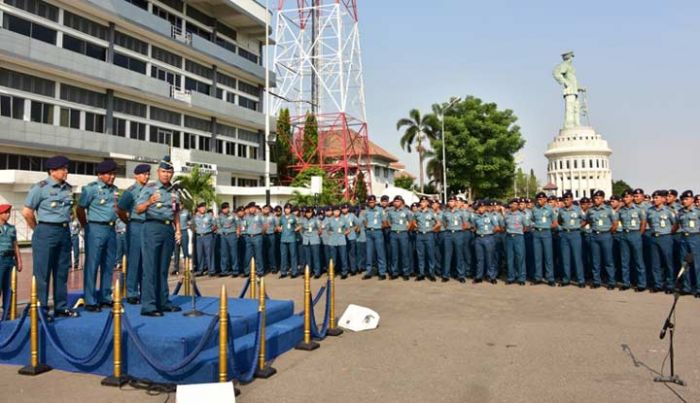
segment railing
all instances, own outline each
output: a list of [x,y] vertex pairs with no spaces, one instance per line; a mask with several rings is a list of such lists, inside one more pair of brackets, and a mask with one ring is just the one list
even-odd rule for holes
[[178,100],[184,102],[188,104],[191,104],[191,91],[189,90],[182,90],[179,88],[171,85],[170,88],[170,97],[176,100]]
[[178,41],[186,44],[191,45],[192,41],[192,34],[189,32],[183,32],[181,27],[175,25],[171,25],[171,37]]

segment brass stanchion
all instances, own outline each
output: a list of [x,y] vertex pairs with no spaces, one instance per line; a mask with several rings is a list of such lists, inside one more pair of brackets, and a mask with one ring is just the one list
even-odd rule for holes
[[256,289],[256,277],[257,279],[256,270],[256,266],[255,257],[251,258],[250,269],[250,282],[249,286],[250,292],[250,298],[254,300],[257,296]]
[[331,258],[330,262],[328,275],[329,273],[330,301],[329,326],[326,334],[329,336],[340,336],[343,332],[343,330],[337,327],[336,323],[335,306],[335,269],[333,260]]
[[122,263],[123,283],[123,288],[121,291],[121,296],[125,297],[126,295],[127,297],[127,257],[125,254],[122,258]]
[[43,363],[39,363],[39,334],[38,313],[39,305],[36,286],[36,279],[33,275],[32,280],[30,299],[30,364],[20,369],[17,373],[24,375],[29,375],[34,376],[51,370],[51,367]]
[[11,296],[10,303],[9,320],[17,320],[17,270],[14,266],[11,273]]
[[120,280],[117,277],[114,289],[113,316],[113,327],[114,331],[113,336],[113,375],[105,378],[100,382],[104,386],[109,386],[122,387],[127,381],[127,377],[122,375],[122,356],[121,327],[122,305],[122,300]]
[[306,264],[304,276],[304,340],[296,346],[295,349],[310,351],[314,350],[320,347],[320,345],[311,339],[311,312],[312,306],[310,284],[310,270],[308,265]]
[[265,287],[264,278],[260,278],[259,295],[259,308],[261,324],[260,337],[260,349],[258,359],[258,366],[254,374],[255,378],[261,378],[266,379],[274,375],[277,371],[266,362],[266,312]]
[[227,350],[228,344],[228,325],[227,302],[227,297],[226,286],[222,284],[220,294],[219,326],[219,382],[227,382],[228,380]]
[[186,296],[190,296],[192,292],[190,283],[191,281],[191,262],[190,258],[185,257],[184,260],[184,274],[183,279],[184,291],[184,295]]

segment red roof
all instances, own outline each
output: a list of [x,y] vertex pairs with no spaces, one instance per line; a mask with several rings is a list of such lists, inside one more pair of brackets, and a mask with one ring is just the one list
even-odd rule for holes
[[[332,132],[330,131],[325,133],[324,139],[325,145],[322,152],[325,157],[338,158],[344,154],[343,149],[343,143],[345,143],[345,147],[348,157],[351,158],[357,155],[361,155],[365,153],[362,149],[363,147],[363,139],[354,132],[350,133],[347,139],[343,142],[343,136],[338,132]],[[399,162],[398,158],[386,150],[369,140],[367,140],[368,144],[368,148],[367,152],[370,157],[379,157],[389,161],[390,163]]]

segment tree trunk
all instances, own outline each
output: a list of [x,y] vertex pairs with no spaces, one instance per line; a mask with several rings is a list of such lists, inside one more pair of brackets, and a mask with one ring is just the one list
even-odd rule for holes
[[423,158],[423,152],[422,150],[418,150],[419,158],[419,183],[420,193],[424,193],[424,179]]

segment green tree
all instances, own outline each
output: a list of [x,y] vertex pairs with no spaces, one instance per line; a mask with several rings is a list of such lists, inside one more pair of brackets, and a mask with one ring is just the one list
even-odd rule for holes
[[312,167],[304,170],[295,176],[291,184],[292,187],[310,187],[311,181],[311,177],[315,176],[319,176],[323,177],[322,192],[318,195],[303,195],[299,192],[295,191],[290,201],[295,204],[300,205],[330,205],[340,203],[343,199],[343,195],[342,190],[339,184],[338,178],[334,178],[327,174],[323,169],[316,167]]
[[357,175],[355,181],[355,193],[354,191],[356,201],[364,202],[367,197],[367,184],[366,184],[364,172],[360,170]]
[[277,137],[275,145],[275,161],[277,165],[277,174],[278,184],[289,183],[291,174],[288,167],[294,162],[294,159],[291,150],[292,131],[290,119],[290,114],[288,109],[285,108],[280,111],[277,120],[276,133]]
[[397,187],[402,188],[407,190],[411,190],[413,187],[414,183],[414,179],[407,175],[404,175],[394,179],[394,185]]
[[308,113],[305,120],[303,140],[303,146],[304,160],[308,163],[317,165],[319,156],[318,151],[318,124],[316,118],[312,113]]
[[183,204],[188,210],[193,211],[195,206],[201,202],[205,202],[209,206],[213,203],[218,203],[213,178],[213,174],[210,172],[202,172],[199,166],[195,165],[190,173],[186,175],[180,175],[175,178],[176,181],[179,181],[181,186],[189,192],[193,199],[184,199]]
[[412,152],[412,148],[415,148],[419,157],[419,189],[423,193],[424,183],[424,160],[426,149],[425,142],[435,138],[435,126],[434,115],[428,114],[422,116],[419,110],[412,108],[409,112],[409,117],[400,119],[396,125],[397,131],[405,128],[404,133],[400,140],[400,144],[408,153]]
[[[449,189],[456,190],[470,190],[473,198],[494,197],[502,197],[512,188],[515,169],[515,161],[514,154],[524,146],[525,142],[521,135],[519,126],[515,124],[517,118],[510,109],[500,110],[495,103],[484,103],[481,99],[468,95],[464,100],[454,105],[445,115],[445,129],[447,164],[447,177]],[[441,136],[436,136],[431,145],[433,150],[441,150],[442,145]]]
[[613,180],[612,183],[612,194],[614,195],[621,196],[624,191],[628,189],[632,189],[632,187],[623,180]]
[[514,177],[515,185],[514,189],[512,184],[508,192],[504,195],[506,198],[519,197],[533,197],[537,192],[540,185],[538,180],[534,174],[534,171],[531,170],[529,175],[525,174],[519,167]]

